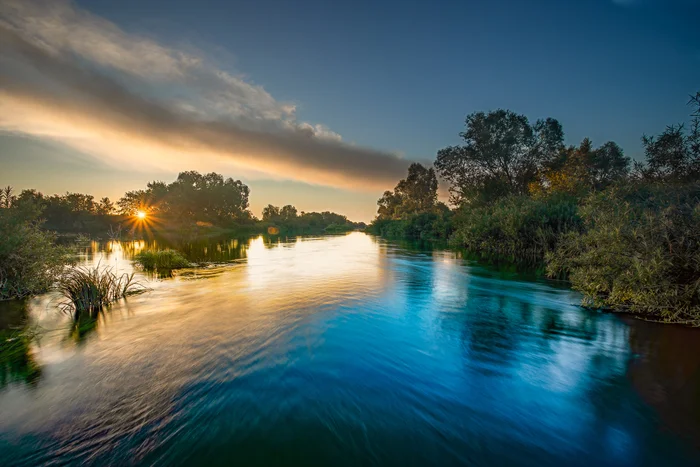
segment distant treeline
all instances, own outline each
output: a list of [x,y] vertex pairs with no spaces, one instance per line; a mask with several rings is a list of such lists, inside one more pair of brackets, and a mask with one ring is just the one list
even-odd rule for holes
[[[159,181],[149,182],[144,190],[129,191],[115,203],[108,198],[97,200],[91,195],[76,193],[47,196],[35,190],[25,190],[15,195],[10,186],[0,191],[0,208],[12,208],[26,213],[28,217],[40,218],[44,229],[61,233],[81,233],[101,237],[118,232],[125,233],[137,231],[183,231],[215,229],[225,229],[242,232],[264,232],[290,234],[341,232],[364,228],[364,223],[352,223],[345,216],[330,212],[311,212],[298,214],[295,206],[287,205],[280,209],[271,205],[265,208],[262,220],[257,219],[249,209],[249,189],[243,182],[214,173],[203,174],[193,171],[181,172],[175,181],[169,184]],[[143,213],[144,219],[138,219],[137,213]]]
[[[587,138],[578,146],[565,146],[562,126],[554,119],[539,120],[532,125],[526,117],[506,110],[473,113],[467,117],[462,144],[439,150],[433,169],[415,163],[409,168],[408,177],[398,183],[393,191],[387,191],[378,202],[378,212],[368,231],[380,235],[406,238],[447,240],[452,244],[491,257],[545,264],[550,277],[568,278],[575,289],[584,293],[584,305],[642,314],[653,319],[700,324],[700,96],[700,92],[689,100],[693,108],[691,125],[671,125],[658,136],[643,136],[645,160],[633,163],[613,141],[597,147]],[[437,200],[438,175],[449,184],[453,210]]]

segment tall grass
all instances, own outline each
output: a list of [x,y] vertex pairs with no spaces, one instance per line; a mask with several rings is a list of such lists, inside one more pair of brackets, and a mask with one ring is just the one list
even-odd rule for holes
[[191,263],[177,251],[169,249],[163,250],[151,250],[143,251],[136,255],[134,259],[144,270],[151,272],[157,272],[160,274],[167,274],[176,269],[191,267]]
[[58,281],[57,288],[66,300],[61,305],[64,311],[74,313],[78,316],[84,313],[94,315],[111,303],[127,296],[143,292],[147,289],[134,280],[134,273],[118,275],[109,268],[102,268],[98,266],[93,268],[85,267],[75,267],[66,272]]

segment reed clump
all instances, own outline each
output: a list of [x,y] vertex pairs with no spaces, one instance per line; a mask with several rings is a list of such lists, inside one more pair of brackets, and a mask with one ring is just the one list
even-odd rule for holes
[[127,296],[141,293],[147,290],[143,285],[134,280],[134,273],[126,273],[119,275],[113,272],[111,268],[102,268],[98,266],[93,268],[87,267],[74,267],[63,274],[58,281],[57,288],[65,299],[61,306],[64,311],[73,313],[77,316],[86,313],[94,316],[108,305]]
[[178,251],[171,249],[163,250],[149,250],[143,251],[137,254],[134,259],[145,271],[154,272],[161,274],[168,274],[176,269],[187,268],[192,266],[190,262]]

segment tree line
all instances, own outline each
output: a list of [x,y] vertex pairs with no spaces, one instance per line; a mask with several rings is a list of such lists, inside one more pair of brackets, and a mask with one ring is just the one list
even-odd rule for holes
[[239,180],[224,177],[216,173],[201,174],[195,171],[187,171],[179,174],[176,180],[170,183],[159,181],[148,182],[144,189],[127,192],[114,203],[107,197],[97,200],[91,195],[74,193],[47,196],[34,189],[26,189],[15,195],[10,186],[0,190],[0,208],[13,209],[25,213],[26,218],[41,219],[44,229],[62,233],[79,233],[100,235],[117,225],[129,228],[138,227],[137,213],[143,213],[143,222],[148,223],[150,229],[185,229],[205,226],[253,232],[276,228],[286,233],[320,233],[326,231],[346,231],[364,227],[364,224],[351,222],[346,216],[331,212],[298,212],[294,206],[289,205],[279,208],[268,204],[259,220],[249,209],[250,188]]
[[[415,163],[409,167],[408,176],[378,200],[377,217],[368,228],[370,232],[387,236],[423,239],[441,239],[485,256],[545,264],[548,276],[568,279],[574,288],[582,292],[586,306],[634,312],[666,321],[700,323],[700,92],[690,98],[692,108],[690,125],[670,125],[659,136],[643,136],[644,161],[632,161],[615,142],[607,142],[597,147],[587,137],[577,146],[565,146],[563,128],[557,120],[550,118],[531,123],[526,116],[506,110],[472,113],[466,118],[461,145],[447,147],[438,151],[433,169]],[[438,176],[449,185],[451,209],[437,200]]]

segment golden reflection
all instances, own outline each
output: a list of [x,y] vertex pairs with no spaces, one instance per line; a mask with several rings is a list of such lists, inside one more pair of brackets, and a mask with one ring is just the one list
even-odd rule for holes
[[359,291],[372,289],[382,282],[383,269],[378,266],[377,248],[370,237],[361,233],[352,233],[348,235],[320,239],[299,237],[295,240],[266,242],[263,235],[251,240],[247,250],[247,266],[245,270],[249,287],[254,290],[264,290],[261,300],[281,296],[287,301],[319,299],[324,300],[332,300]]

